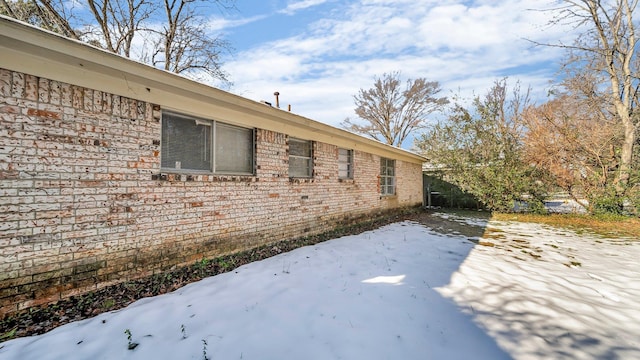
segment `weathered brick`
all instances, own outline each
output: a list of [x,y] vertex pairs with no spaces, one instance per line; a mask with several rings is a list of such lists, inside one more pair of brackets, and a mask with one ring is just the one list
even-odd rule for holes
[[35,274],[33,276],[33,282],[42,282],[53,279],[58,278],[62,278],[62,277],[70,275],[73,271],[70,269],[67,269],[63,270],[57,270],[46,272]]
[[271,131],[256,129],[256,176],[242,176],[199,174],[160,174],[161,144],[161,106],[77,86],[0,69],[0,94],[5,95],[0,110],[0,145],[9,150],[0,156],[0,270],[6,279],[0,281],[0,287],[8,296],[0,300],[0,313],[88,291],[129,278],[134,278],[206,257],[210,257],[304,234],[314,234],[346,221],[386,207],[415,205],[421,201],[421,182],[420,165],[397,162],[398,195],[381,199],[378,188],[379,156],[354,150],[354,180],[338,180],[338,148],[332,144],[314,143],[314,179],[288,179],[287,135]]
[[4,97],[8,97],[11,96],[12,76],[12,72],[8,70],[0,68],[0,95]]
[[64,107],[69,108],[73,107],[73,86],[69,84],[65,83],[60,83],[60,104]]
[[54,105],[61,105],[61,92],[60,83],[53,80],[49,82],[49,102]]
[[14,71],[12,75],[11,92],[11,96],[15,98],[22,99],[26,98],[25,97],[25,75],[21,73],[15,72]]
[[45,104],[49,102],[50,96],[49,92],[50,88],[50,83],[48,79],[43,78],[39,78],[37,79],[38,83],[38,90],[37,99],[41,104]]
[[114,116],[120,116],[121,114],[121,97],[116,95],[112,95],[114,96],[110,96],[111,102],[111,111]]
[[[9,289],[16,288],[23,285],[32,283],[33,280],[31,275],[28,276],[16,277],[1,280],[0,283],[0,289]],[[4,297],[1,294],[0,297]],[[9,291],[13,291],[11,290],[6,290]]]
[[33,101],[38,101],[38,78],[32,75],[26,75],[25,78],[25,96],[24,94],[25,99]]

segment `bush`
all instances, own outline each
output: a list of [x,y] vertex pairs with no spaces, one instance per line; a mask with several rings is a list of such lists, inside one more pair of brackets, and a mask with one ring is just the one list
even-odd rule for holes
[[541,215],[547,214],[548,212],[547,208],[545,206],[544,202],[537,198],[533,198],[528,201],[528,211],[531,213]]
[[624,208],[634,216],[640,216],[640,183],[633,188],[629,190],[628,195],[628,205]]
[[589,200],[592,205],[592,213],[595,215],[624,215],[624,199],[617,196],[614,191],[611,190],[597,196],[594,196]]

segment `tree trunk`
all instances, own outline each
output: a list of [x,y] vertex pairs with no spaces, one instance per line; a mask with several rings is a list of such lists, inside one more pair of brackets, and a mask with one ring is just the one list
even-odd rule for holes
[[616,181],[616,192],[618,196],[624,196],[627,188],[631,170],[633,157],[633,150],[636,140],[636,128],[630,118],[623,122],[624,130],[624,140],[621,149],[620,166]]

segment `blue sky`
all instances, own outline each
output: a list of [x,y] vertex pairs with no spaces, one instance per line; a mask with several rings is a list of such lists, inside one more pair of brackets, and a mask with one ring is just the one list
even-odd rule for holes
[[496,79],[508,76],[511,84],[519,80],[523,87],[532,86],[534,97],[543,100],[558,69],[563,53],[557,48],[534,46],[525,39],[546,43],[570,42],[571,31],[547,25],[552,14],[541,10],[552,8],[552,0],[469,1],[407,0],[237,0],[237,9],[213,16],[210,23],[212,31],[220,32],[235,48],[235,54],[225,60],[225,68],[234,84],[229,91],[253,100],[274,101],[273,91],[279,91],[281,108],[291,104],[294,113],[335,126],[347,117],[354,117],[353,95],[361,88],[371,88],[375,77],[399,69],[404,79],[421,77],[440,82],[443,88],[442,95],[451,96],[458,93],[465,97],[484,93]]

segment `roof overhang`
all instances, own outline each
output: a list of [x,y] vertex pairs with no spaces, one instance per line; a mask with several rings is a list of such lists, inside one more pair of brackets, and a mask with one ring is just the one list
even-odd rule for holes
[[118,55],[0,15],[0,67],[11,70],[135,99],[159,105],[163,108],[244,126],[264,129],[286,134],[290,136],[319,141],[345,148],[363,151],[382,156],[420,164],[427,159],[421,156],[406,150],[384,144],[323,123],[254,101]]

